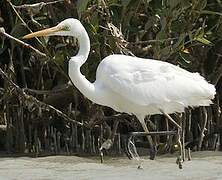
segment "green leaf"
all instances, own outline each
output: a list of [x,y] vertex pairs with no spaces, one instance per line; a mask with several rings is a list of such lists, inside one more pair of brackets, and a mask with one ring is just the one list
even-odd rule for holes
[[177,42],[175,42],[174,46],[173,44],[173,49],[180,49],[181,46],[183,46],[185,40],[186,34],[184,33],[182,34],[180,34],[179,39],[178,38]]
[[161,59],[165,60],[168,59],[168,58],[171,54],[171,48],[172,50],[171,46],[168,46],[162,49],[161,50],[160,54],[161,52]]
[[213,45],[212,44],[211,42],[203,37],[199,37],[195,38],[195,40],[209,46]]
[[131,0],[121,0],[121,2],[124,7],[128,6]]
[[173,9],[182,1],[178,0],[169,0],[170,9],[172,10]]
[[185,54],[187,53],[180,52],[178,58],[178,62],[182,67],[187,68],[188,68],[188,65],[189,67],[191,63],[194,59],[193,56],[189,55],[191,54]]
[[77,3],[77,9],[79,17],[81,17],[82,13],[86,10],[89,0],[78,0]]
[[217,15],[222,16],[222,13],[218,12],[211,11],[207,10],[203,10],[201,11],[195,11],[193,12],[197,12],[201,14],[215,15]]

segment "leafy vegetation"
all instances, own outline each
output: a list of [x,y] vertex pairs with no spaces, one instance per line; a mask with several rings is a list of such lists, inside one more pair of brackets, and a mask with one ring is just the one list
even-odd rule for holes
[[[69,17],[77,18],[83,23],[90,37],[91,43],[91,51],[87,62],[81,70],[90,81],[94,81],[97,65],[105,57],[114,53],[119,53],[163,60],[180,66],[192,72],[198,72],[217,87],[217,95],[212,106],[206,108],[189,109],[182,115],[175,115],[176,120],[183,124],[185,142],[195,149],[215,149],[217,144],[222,137],[221,125],[222,119],[221,111],[222,93],[222,51],[221,47],[222,41],[222,2],[218,0],[121,0],[79,0],[75,1],[61,0],[44,3],[40,1],[2,0],[0,4],[0,26],[4,27],[5,31],[20,40],[27,33],[55,25],[59,22]],[[0,103],[1,145],[1,149],[10,152],[33,152],[37,154],[44,152],[58,153],[65,152],[78,152],[97,153],[99,147],[105,139],[111,136],[111,130],[116,119],[120,121],[118,132],[119,142],[123,149],[124,134],[142,129],[133,117],[115,118],[105,122],[105,116],[112,116],[117,113],[108,108],[95,105],[84,97],[69,82],[67,71],[69,57],[77,53],[78,49],[78,43],[76,39],[69,37],[62,37],[41,38],[27,41],[26,42],[48,55],[44,57],[14,41],[1,36],[0,59],[0,67],[7,76],[0,79]],[[147,124],[151,130],[163,130],[172,128],[162,116],[157,115],[151,117]],[[155,140],[160,152],[166,152],[173,151],[174,139],[157,137]],[[84,126],[78,125],[70,120],[81,122]],[[116,152],[117,147],[122,150],[118,144],[112,149]]]

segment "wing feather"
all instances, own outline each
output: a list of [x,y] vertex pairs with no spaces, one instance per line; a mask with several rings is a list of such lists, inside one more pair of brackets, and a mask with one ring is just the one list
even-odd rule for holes
[[102,81],[102,83],[116,93],[117,93],[126,98],[130,101],[137,104],[141,105],[160,104],[164,104],[168,102],[173,102],[182,103],[189,106],[189,101],[193,101],[206,98],[212,98],[215,93],[215,89],[212,85],[207,83],[202,76],[197,73],[191,73],[183,69],[171,64],[165,62],[154,60],[138,58],[121,55],[111,55],[104,59],[100,64],[97,70],[97,80]]

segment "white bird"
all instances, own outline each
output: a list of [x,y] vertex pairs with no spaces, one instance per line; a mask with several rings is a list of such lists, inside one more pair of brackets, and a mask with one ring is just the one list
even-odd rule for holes
[[[152,59],[147,59],[117,54],[108,56],[102,60],[97,69],[96,75],[96,79],[94,83],[89,82],[81,73],[80,68],[87,60],[90,50],[90,39],[85,29],[79,20],[70,18],[63,21],[54,27],[32,33],[23,37],[26,38],[30,38],[40,36],[72,36],[77,38],[79,43],[79,51],[76,56],[72,57],[69,62],[69,76],[74,84],[82,94],[95,103],[101,105],[110,107],[116,111],[136,115],[142,126],[145,132],[148,132],[144,119],[146,115],[159,114],[164,114],[166,115],[177,112],[184,112],[184,107],[209,106],[216,93],[214,85],[210,84],[201,76],[197,73],[191,73],[179,67],[166,62]],[[152,146],[152,139],[148,137],[149,142]]]

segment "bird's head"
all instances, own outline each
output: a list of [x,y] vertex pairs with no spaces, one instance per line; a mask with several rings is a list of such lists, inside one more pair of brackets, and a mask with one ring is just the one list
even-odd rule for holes
[[34,38],[32,37],[49,36],[73,36],[78,38],[81,37],[82,33],[85,31],[83,26],[79,20],[73,18],[69,18],[61,22],[56,26],[42,30],[35,32],[29,34],[24,36],[23,38],[25,39]]

